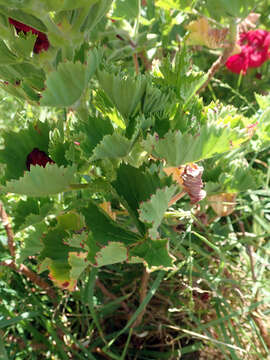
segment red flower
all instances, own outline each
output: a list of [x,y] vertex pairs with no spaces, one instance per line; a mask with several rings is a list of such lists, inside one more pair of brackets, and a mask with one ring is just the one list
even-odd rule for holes
[[34,166],[38,165],[44,167],[45,167],[47,163],[54,163],[54,161],[49,157],[47,155],[44,151],[39,150],[38,148],[34,148],[31,153],[28,154],[26,161],[26,166],[29,172],[30,170],[30,165],[34,165]]
[[36,42],[35,42],[33,51],[38,54],[39,53],[43,50],[47,51],[50,45],[46,34],[35,29],[11,18],[9,18],[9,23],[13,25],[18,33],[22,31],[26,34],[27,33],[31,31],[33,35],[34,34],[37,35]]
[[260,67],[264,62],[268,60],[269,56],[270,36],[270,32],[264,30],[258,29],[250,31],[241,33],[239,42],[238,42],[241,47],[241,53],[237,54],[231,56],[227,59],[226,66],[229,70],[235,73],[239,73],[246,74],[247,68],[253,68]]

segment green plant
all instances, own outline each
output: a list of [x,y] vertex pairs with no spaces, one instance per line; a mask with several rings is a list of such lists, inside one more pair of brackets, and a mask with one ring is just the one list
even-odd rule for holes
[[[251,105],[241,90],[228,81],[216,78],[234,48],[236,37],[236,20],[247,16],[254,6],[263,7],[264,1],[229,2],[221,1],[214,7],[212,2],[146,1],[95,0],[89,1],[14,1],[9,5],[0,0],[0,70],[1,86],[8,99],[19,99],[13,107],[20,115],[3,126],[0,155],[1,169],[1,192],[5,209],[12,217],[12,227],[2,206],[1,215],[9,241],[2,246],[1,263],[3,270],[4,297],[2,327],[9,330],[2,334],[8,341],[6,358],[34,358],[36,342],[41,347],[43,357],[61,359],[77,358],[148,359],[173,359],[200,350],[204,341],[214,345],[224,359],[249,358],[243,346],[255,336],[260,347],[251,346],[251,359],[262,359],[269,351],[269,338],[265,334],[265,323],[254,311],[258,308],[265,316],[269,313],[265,306],[270,291],[262,288],[267,281],[268,227],[266,222],[269,173],[263,157],[267,157],[269,146],[269,96],[258,95]],[[226,30],[228,44],[218,43],[218,59],[206,70],[188,44],[186,27],[195,15],[204,15]],[[173,341],[157,346],[158,314],[147,324],[155,299],[161,320],[161,328]],[[34,285],[19,315],[15,305],[29,284],[22,276],[27,276]],[[234,107],[226,94],[218,100],[213,88],[217,83],[219,93],[225,86],[233,96]],[[42,289],[43,304],[36,295],[37,287]],[[37,41],[46,42],[37,52]],[[12,340],[22,336],[24,345]],[[248,288],[252,279],[256,292]],[[15,291],[9,280],[20,287]],[[166,305],[166,311],[162,313],[162,300]],[[244,328],[234,329],[235,324],[241,324]],[[139,286],[139,300],[134,290]],[[246,235],[253,234],[254,242]],[[214,43],[206,39],[206,46]],[[258,197],[251,203],[249,197]],[[209,51],[208,60],[214,55]]]

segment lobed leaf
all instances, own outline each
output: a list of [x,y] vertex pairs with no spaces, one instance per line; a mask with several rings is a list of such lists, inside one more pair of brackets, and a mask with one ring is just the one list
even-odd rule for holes
[[71,268],[70,271],[70,278],[76,280],[79,278],[82,273],[90,263],[89,263],[86,258],[87,257],[87,253],[77,252],[70,252],[69,254],[68,261]]
[[178,186],[172,185],[170,187],[166,187],[162,189],[158,189],[155,194],[153,194],[149,200],[141,204],[139,212],[141,221],[152,224],[149,232],[149,234],[152,239],[157,239],[159,235],[157,230],[162,220],[164,213],[167,209],[170,201],[172,197],[176,192],[178,190]]
[[93,154],[90,160],[93,161],[101,159],[108,159],[106,158],[113,159],[122,158],[126,156],[127,156],[131,149],[132,143],[131,141],[122,135],[120,134],[114,133],[111,135],[105,135],[102,140],[95,148],[93,151]]
[[128,257],[127,249],[122,243],[118,242],[109,242],[107,246],[105,246],[98,252],[97,252],[95,257],[96,261],[96,265],[99,267],[113,264],[125,261],[127,261]]
[[126,125],[128,122],[128,117],[134,114],[135,111],[144,94],[146,87],[146,79],[140,75],[136,78],[129,77],[127,76],[110,74],[110,73],[104,70],[105,71],[98,71],[97,75],[100,84],[102,88],[121,114],[126,120]]
[[127,230],[119,225],[114,221],[99,207],[92,202],[89,202],[87,208],[83,208],[81,211],[85,218],[85,221],[91,231],[93,235],[94,241],[103,245],[108,245],[109,242],[112,241],[120,242],[124,244],[132,244],[137,242],[141,238],[135,233]]
[[47,164],[45,168],[38,166],[31,166],[31,170],[29,172],[25,172],[24,176],[17,180],[12,180],[7,182],[6,186],[1,189],[2,191],[7,192],[35,197],[42,197],[60,193],[64,191],[70,190],[69,185],[72,183],[76,169],[76,166],[70,166],[66,168],[62,167],[59,167],[55,164]]
[[117,171],[117,178],[112,184],[116,190],[124,206],[128,209],[129,213],[132,217],[139,231],[144,235],[146,231],[145,224],[139,219],[139,215],[138,210],[141,202],[146,201],[159,188],[169,184],[170,179],[168,177],[164,179],[164,181],[160,179],[157,172],[152,173],[147,171],[145,171],[141,168],[138,169],[126,164],[121,164]]
[[167,166],[179,166],[209,158],[217,154],[223,153],[238,147],[245,141],[247,140],[247,132],[244,130],[241,131],[237,128],[232,130],[229,126],[225,126],[222,124],[217,124],[211,123],[202,126],[199,134],[194,136],[187,133],[183,134],[179,131],[170,131],[160,140],[155,137],[150,135],[145,142],[145,145],[153,156],[157,158],[166,160]]
[[147,263],[147,267],[151,269],[151,268],[156,267],[161,267],[163,268],[172,266],[175,259],[172,255],[169,254],[168,249],[168,240],[164,239],[158,240],[153,241],[153,240],[148,239],[142,243],[136,246],[130,251],[130,257],[131,255],[130,262],[137,262],[142,261]]
[[70,106],[74,104],[81,96],[87,85],[91,77],[95,71],[98,63],[98,55],[97,51],[92,51],[94,52],[89,53],[86,66],[79,62],[73,63],[69,61],[62,63],[58,66],[57,70],[49,74],[46,80],[46,89],[42,94],[42,98],[40,104],[44,106]]

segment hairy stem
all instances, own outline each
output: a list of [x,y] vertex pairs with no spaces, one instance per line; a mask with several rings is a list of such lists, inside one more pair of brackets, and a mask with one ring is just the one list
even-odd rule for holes
[[261,335],[265,343],[269,350],[270,350],[270,335],[268,334],[268,330],[265,325],[264,321],[258,316],[253,314],[251,314],[251,316],[254,321],[258,327]]
[[56,303],[56,297],[57,297],[55,292],[46,281],[45,281],[37,274],[31,270],[26,266],[22,264],[18,267],[13,260],[8,260],[0,262],[0,266],[3,266],[8,267],[12,269],[18,273],[23,275],[27,277],[30,281],[44,290],[51,299],[55,305]]
[[5,211],[2,203],[0,203],[0,217],[6,232],[8,240],[8,246],[10,253],[13,258],[15,257],[15,251],[14,238],[14,234],[10,223],[8,217],[7,213]]
[[136,75],[140,74],[139,73],[139,67],[138,58],[136,53],[133,54],[133,59]]
[[197,91],[197,94],[200,94],[207,87],[211,80],[219,70],[220,68],[224,66],[228,58],[231,54],[234,48],[236,40],[236,28],[235,30],[236,25],[232,24],[230,27],[229,31],[230,35],[229,43],[227,47],[225,47],[223,52],[219,57],[212,65],[208,71],[207,73],[207,77],[205,81],[202,85]]
[[[144,266],[144,268],[143,273],[141,281],[140,296],[140,303],[142,303],[145,298],[147,294],[147,288],[150,276],[150,274]],[[133,322],[132,328],[139,326],[142,320],[146,310],[146,308],[145,307],[134,323]]]
[[181,192],[175,195],[169,202],[168,207],[172,206],[172,205],[182,198],[186,193],[186,191],[181,191]]

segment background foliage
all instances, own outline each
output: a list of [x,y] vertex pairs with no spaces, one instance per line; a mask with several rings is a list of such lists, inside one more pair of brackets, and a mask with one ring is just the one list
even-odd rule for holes
[[[153,1],[104,0],[78,1],[13,0],[8,4],[0,0],[0,124],[1,128],[0,147],[1,202],[0,266],[0,335],[1,359],[263,359],[270,357],[269,312],[269,140],[269,61],[243,75],[231,74],[221,61],[229,46],[234,45],[238,26],[252,11],[261,14],[258,28],[270,29],[268,0],[192,1],[163,0]],[[196,20],[203,18],[216,29],[225,30],[227,45],[224,37],[198,37]],[[32,52],[41,32],[48,40],[50,48]],[[9,22],[10,17],[28,26],[20,32]],[[39,157],[29,165],[29,158],[35,148],[40,151]],[[211,65],[220,58],[219,72],[211,73]],[[193,175],[188,177],[187,168]]]

